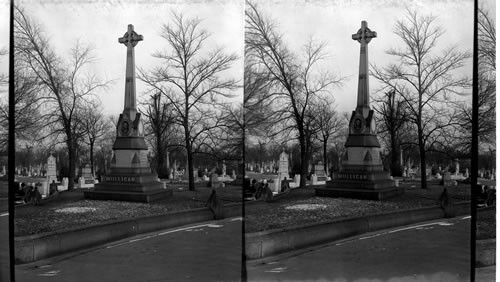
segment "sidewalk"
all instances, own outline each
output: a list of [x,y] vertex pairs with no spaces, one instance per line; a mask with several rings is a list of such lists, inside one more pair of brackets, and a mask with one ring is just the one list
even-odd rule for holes
[[496,265],[491,266],[483,267],[482,267],[474,269],[476,270],[475,278],[477,282],[483,282],[496,281]]

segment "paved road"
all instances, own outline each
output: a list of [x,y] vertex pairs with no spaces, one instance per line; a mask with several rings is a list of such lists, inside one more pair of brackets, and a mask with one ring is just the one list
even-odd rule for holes
[[470,216],[424,223],[371,233],[322,246],[299,253],[282,255],[264,264],[248,263],[248,281],[285,281],[289,280],[298,281],[470,281]]
[[196,224],[185,227],[174,228],[141,235],[101,246],[85,252],[78,252],[67,256],[49,259],[26,265],[16,266],[16,281],[23,281],[239,281],[241,277],[241,218],[233,218],[220,221],[214,221]]
[[10,272],[9,249],[9,224],[8,220],[9,216],[8,211],[8,201],[5,199],[0,199],[0,281],[10,281]]

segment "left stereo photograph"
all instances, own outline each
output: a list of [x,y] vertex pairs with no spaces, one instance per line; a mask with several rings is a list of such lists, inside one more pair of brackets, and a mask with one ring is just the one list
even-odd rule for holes
[[[184,3],[173,1],[145,2],[141,1],[69,2],[16,1],[13,14],[14,98],[15,146],[14,183],[15,192],[13,217],[15,281],[242,281],[242,263],[243,103],[244,1],[223,1],[195,1]],[[7,133],[8,115],[7,90],[8,44],[0,45],[2,128]],[[7,201],[7,185],[0,184],[1,224],[8,224]],[[2,266],[9,261],[8,244],[2,244]],[[7,160],[1,155],[0,151],[0,174],[6,175]],[[0,24],[0,35],[8,36],[8,21]],[[8,238],[8,228],[0,228],[2,237]]]

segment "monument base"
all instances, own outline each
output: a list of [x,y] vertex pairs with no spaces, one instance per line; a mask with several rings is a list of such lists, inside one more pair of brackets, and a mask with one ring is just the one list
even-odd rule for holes
[[315,188],[315,196],[338,197],[373,200],[382,200],[400,195],[404,193],[404,188],[395,187],[395,181],[390,179],[389,173],[384,171],[342,171],[338,173],[335,173],[333,181],[327,181],[324,187]]
[[101,183],[95,185],[95,188],[84,192],[85,199],[104,200],[128,201],[137,202],[146,202],[148,203],[162,199],[173,195],[173,189],[163,189],[163,183],[158,181],[156,174],[130,175],[111,174],[109,175],[104,175]]

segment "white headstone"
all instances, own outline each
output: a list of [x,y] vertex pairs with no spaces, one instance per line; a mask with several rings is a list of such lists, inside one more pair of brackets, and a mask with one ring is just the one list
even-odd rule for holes
[[56,158],[54,156],[50,155],[47,161],[47,168],[46,179],[47,183],[51,184],[53,180],[56,180],[57,182],[56,162]]
[[288,158],[288,154],[283,151],[280,155],[279,158],[279,166],[278,171],[279,179],[281,180],[285,178],[283,177],[289,177],[288,169],[289,167]]
[[65,176],[62,180],[62,185],[63,183],[64,190],[67,190],[69,185],[69,179],[66,177]]
[[296,174],[294,177],[294,181],[296,185],[300,185],[300,181],[301,177],[300,174]]

